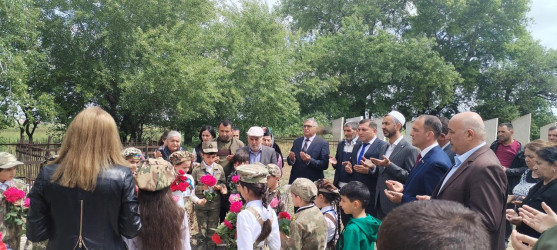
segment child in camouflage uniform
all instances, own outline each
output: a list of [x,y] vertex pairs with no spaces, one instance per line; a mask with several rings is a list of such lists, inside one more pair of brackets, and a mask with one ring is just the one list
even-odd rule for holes
[[180,170],[183,171],[185,177],[187,178],[186,181],[189,184],[187,188],[184,192],[178,190],[173,192],[173,194],[180,193],[178,196],[181,200],[177,202],[181,207],[185,209],[189,218],[190,234],[192,238],[196,236],[199,231],[198,226],[196,215],[194,208],[194,204],[202,205],[206,203],[206,199],[199,199],[195,194],[195,182],[192,176],[186,173],[189,171],[194,159],[194,155],[188,152],[182,151],[176,151],[169,156],[169,159],[173,166],[174,166],[175,174],[178,175]]
[[17,161],[16,157],[6,152],[0,152],[0,228],[2,235],[2,241],[7,245],[8,249],[19,249],[20,241],[20,234],[22,230],[22,225],[8,225],[4,220],[6,214],[9,208],[8,203],[3,194],[9,187],[14,187],[25,192],[27,191],[26,184],[22,181],[14,178],[17,166],[23,165],[23,162]]
[[284,211],[288,213],[287,204],[291,203],[290,198],[289,192],[281,188],[280,182],[281,174],[281,170],[279,166],[275,164],[268,164],[267,168],[269,172],[269,176],[267,178],[268,191],[267,192],[267,200],[270,207],[274,210],[277,215]]
[[225,182],[225,174],[223,169],[219,164],[215,163],[218,151],[216,142],[203,142],[202,147],[202,154],[203,160],[201,164],[192,171],[192,178],[199,184],[195,186],[195,193],[198,198],[207,198],[203,191],[210,188],[200,182],[201,178],[206,175],[212,175],[217,180],[217,184],[213,188],[216,195],[212,201],[207,201],[207,203],[202,205],[197,203],[195,206],[195,211],[197,215],[197,219],[199,230],[197,244],[198,244],[197,249],[203,250],[206,249],[213,249],[217,246],[211,241],[212,232],[211,228],[217,228],[219,222],[219,218],[221,198],[219,193],[222,195],[227,194],[227,190]]
[[326,245],[327,231],[327,222],[319,209],[314,205],[313,201],[318,191],[316,186],[311,180],[304,178],[297,178],[291,185],[290,190],[292,197],[293,205],[298,207],[295,214],[292,218],[290,226],[290,235],[286,236],[281,231],[281,249],[305,249],[310,250],[321,249],[325,249]]
[[125,160],[129,163],[130,171],[131,169],[132,174],[134,174],[140,161],[140,160],[144,160],[141,150],[138,149],[134,147],[129,147],[122,150],[122,155]]

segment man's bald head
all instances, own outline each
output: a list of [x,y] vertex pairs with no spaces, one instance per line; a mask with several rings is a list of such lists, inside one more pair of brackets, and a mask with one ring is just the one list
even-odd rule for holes
[[462,154],[475,147],[484,141],[486,133],[484,124],[481,116],[474,112],[464,112],[456,115],[451,118],[449,122],[449,135],[453,151],[458,154]]

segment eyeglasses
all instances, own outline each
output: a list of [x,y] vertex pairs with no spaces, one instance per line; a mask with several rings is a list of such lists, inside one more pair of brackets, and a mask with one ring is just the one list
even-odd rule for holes
[[303,125],[303,128],[308,128],[315,127],[313,125]]

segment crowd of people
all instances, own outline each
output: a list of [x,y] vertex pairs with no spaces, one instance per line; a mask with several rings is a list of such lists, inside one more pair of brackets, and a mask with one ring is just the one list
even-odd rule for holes
[[[516,250],[556,246],[557,226],[557,155],[557,127],[549,128],[549,141],[536,140],[523,145],[514,139],[512,123],[501,123],[498,128],[498,139],[489,146],[485,141],[485,130],[482,118],[474,112],[459,113],[448,119],[423,114],[414,120],[408,141],[401,133],[406,120],[403,114],[395,110],[383,116],[381,125],[370,119],[343,124],[344,137],[333,156],[329,151],[329,143],[317,135],[318,123],[308,118],[302,125],[303,136],[294,140],[292,147],[284,157],[269,128],[254,126],[247,131],[247,146],[239,138],[239,131],[227,120],[218,123],[217,131],[210,125],[199,130],[200,143],[190,153],[181,148],[182,136],[175,130],[162,134],[154,159],[135,147],[122,150],[116,125],[109,113],[97,107],[90,107],[78,114],[68,128],[57,157],[43,166],[27,196],[29,200],[26,222],[27,248],[68,249],[382,249],[505,249],[509,241]],[[14,179],[15,167],[24,164],[8,153],[0,153],[0,193],[14,187],[24,191],[24,184]],[[18,249],[22,225],[0,224],[7,249]],[[11,208],[11,191],[3,196],[1,215],[5,217]],[[287,185],[280,185],[285,168],[291,168]],[[331,164],[334,170],[333,180],[325,179],[324,172]],[[380,126],[386,140],[378,139],[377,132]],[[228,237],[221,231],[234,232]]]

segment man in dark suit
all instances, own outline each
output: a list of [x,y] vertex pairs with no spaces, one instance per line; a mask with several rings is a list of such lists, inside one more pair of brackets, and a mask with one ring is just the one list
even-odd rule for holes
[[451,150],[452,148],[450,144],[450,142],[447,136],[448,134],[448,127],[449,119],[445,117],[438,117],[441,122],[442,126],[442,130],[441,134],[437,139],[437,141],[442,149],[447,155],[451,161],[451,165],[454,165],[455,162],[454,157],[456,154]]
[[297,177],[303,177],[315,181],[324,178],[323,171],[328,168],[329,160],[329,146],[328,142],[316,136],[316,133],[318,124],[312,117],[303,123],[303,132],[304,136],[294,140],[293,145],[289,153],[287,160],[288,164],[292,166],[291,174],[289,180],[290,185]]
[[[369,189],[371,196],[370,202],[366,208],[366,213],[370,214],[375,217],[377,216],[375,209],[373,209],[375,203],[374,200],[376,189],[377,179],[376,166],[368,159],[372,158],[376,158],[380,156],[381,150],[386,143],[376,137],[377,129],[377,125],[373,120],[365,119],[359,122],[358,130],[359,142],[355,145],[352,154],[350,162],[343,162],[346,172],[351,175],[354,181],[359,181],[365,184]],[[367,160],[367,165],[362,163]]]
[[357,136],[358,122],[348,122],[344,124],[343,130],[345,138],[338,145],[335,156],[329,156],[329,161],[332,165],[335,170],[335,176],[334,174],[333,184],[339,189],[347,183],[352,181],[351,176],[346,171],[342,163],[343,162],[350,161],[354,145],[358,142]]
[[450,200],[459,202],[480,214],[483,223],[490,234],[491,244],[491,249],[505,249],[504,235],[505,231],[505,210],[507,183],[506,175],[495,154],[485,143],[485,129],[482,118],[475,112],[465,112],[456,115],[449,121],[449,132],[448,136],[453,150],[458,156],[454,165],[441,180],[434,191],[431,197],[418,195],[417,199],[437,199]]
[[399,182],[392,180],[387,181],[388,190],[383,191],[388,199],[394,203],[405,203],[417,200],[416,195],[431,195],[440,180],[451,166],[452,166],[448,157],[439,146],[436,140],[441,133],[441,122],[437,117],[429,115],[422,115],[416,119],[412,126],[412,130],[410,134],[412,138],[412,144],[420,149],[421,151],[416,160],[415,166],[410,173],[406,181],[404,186]]
[[382,219],[393,209],[398,205],[389,200],[383,191],[386,189],[386,180],[395,180],[399,182],[405,182],[408,174],[412,169],[416,160],[419,150],[406,141],[403,137],[401,133],[402,128],[405,123],[405,118],[399,111],[392,111],[383,118],[382,125],[383,134],[389,139],[388,143],[384,146],[381,153],[383,160],[371,158],[371,161],[378,166],[378,177],[375,196],[375,202],[374,206],[377,213],[377,218]]
[[263,128],[255,126],[250,128],[247,132],[248,146],[247,146],[240,149],[244,150],[249,153],[250,159],[250,164],[257,162],[259,162],[266,165],[271,163],[273,164],[277,164],[277,153],[273,148],[262,145],[262,140],[264,133]]

